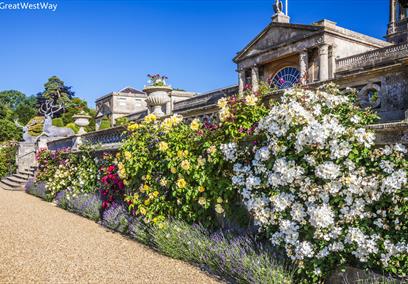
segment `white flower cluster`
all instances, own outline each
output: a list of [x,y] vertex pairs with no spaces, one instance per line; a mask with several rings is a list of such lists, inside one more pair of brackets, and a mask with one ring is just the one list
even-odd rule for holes
[[[223,145],[222,149],[226,160],[235,162],[232,183],[240,189],[244,203],[255,219],[255,223],[264,231],[269,233],[273,244],[282,246],[292,260],[320,259],[334,255],[345,254],[352,255],[363,263],[375,258],[386,266],[391,258],[407,252],[408,245],[402,241],[396,243],[391,241],[389,237],[402,224],[390,224],[387,214],[379,214],[370,211],[371,206],[383,200],[392,200],[393,207],[402,202],[407,202],[407,198],[403,196],[402,191],[407,188],[407,169],[391,161],[393,156],[402,158],[408,152],[403,145],[389,146],[382,149],[374,149],[375,135],[361,126],[363,115],[359,109],[353,105],[350,99],[338,91],[306,91],[296,89],[287,91],[283,96],[281,103],[274,105],[271,109],[269,115],[260,121],[255,134],[266,138],[257,142],[251,152],[234,144]],[[380,232],[369,232],[358,225],[370,223]],[[246,157],[247,162],[243,162],[236,157]],[[348,113],[344,115],[344,109],[349,109]],[[364,159],[362,155],[370,155]]]
[[230,143],[228,144],[223,144],[219,147],[221,147],[221,150],[226,160],[233,162],[235,162],[237,158],[236,156],[237,152],[237,145],[234,143]]

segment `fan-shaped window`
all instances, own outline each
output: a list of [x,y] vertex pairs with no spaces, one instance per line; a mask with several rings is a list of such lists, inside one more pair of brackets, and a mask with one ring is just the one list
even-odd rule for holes
[[300,79],[300,73],[298,69],[294,67],[288,67],[281,69],[272,79],[271,84],[276,87],[280,89],[287,89],[292,87],[298,83],[299,83]]

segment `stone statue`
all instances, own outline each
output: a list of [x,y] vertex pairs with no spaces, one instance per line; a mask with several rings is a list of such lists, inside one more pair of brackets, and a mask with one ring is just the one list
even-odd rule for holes
[[52,119],[55,113],[56,113],[63,109],[65,107],[61,104],[57,105],[55,105],[53,99],[49,99],[42,104],[40,108],[40,111],[45,117],[43,129],[43,133],[39,136],[45,135],[49,137],[69,137],[74,135],[75,134],[73,130],[69,128],[65,127],[57,127],[52,125]]
[[30,125],[23,126],[19,124],[17,120],[15,120],[15,125],[20,128],[22,128],[23,132],[23,141],[27,143],[32,143],[34,139],[34,137],[29,134],[29,129]]
[[276,0],[274,6],[273,4],[273,8],[276,14],[283,13],[283,4],[281,0]]

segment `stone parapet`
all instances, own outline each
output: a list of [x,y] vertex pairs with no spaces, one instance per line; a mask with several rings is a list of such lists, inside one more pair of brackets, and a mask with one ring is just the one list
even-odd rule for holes
[[408,57],[408,43],[403,43],[405,44],[395,45],[383,48],[344,58],[338,59],[336,61],[336,70],[338,75],[343,75],[343,73],[348,73],[354,71],[372,67],[379,67],[399,60],[404,59]]

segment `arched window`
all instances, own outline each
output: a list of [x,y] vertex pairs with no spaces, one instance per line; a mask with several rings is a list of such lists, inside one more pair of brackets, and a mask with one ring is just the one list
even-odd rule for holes
[[298,83],[299,83],[300,79],[300,72],[297,68],[293,67],[286,67],[277,72],[276,75],[272,78],[271,82],[271,85],[276,87],[279,89],[287,89],[292,87]]

